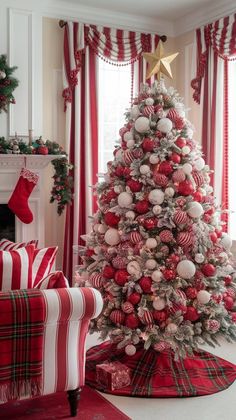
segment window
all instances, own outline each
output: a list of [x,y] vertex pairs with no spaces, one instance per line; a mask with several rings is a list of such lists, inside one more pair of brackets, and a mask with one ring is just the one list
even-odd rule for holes
[[229,104],[228,108],[229,112],[228,122],[229,126],[229,163],[229,208],[231,212],[229,216],[229,233],[232,239],[236,241],[236,189],[235,185],[236,173],[236,61],[229,61],[228,65],[229,71],[228,79],[229,81],[229,86],[228,90],[229,94]]
[[110,64],[100,59],[99,62],[98,108],[99,112],[98,118],[99,132],[99,158],[98,165],[100,174],[107,171],[106,163],[113,159],[113,153],[116,142],[119,138],[119,129],[125,124],[125,118],[124,114],[126,109],[130,107],[131,79],[131,65],[122,66],[118,66]]

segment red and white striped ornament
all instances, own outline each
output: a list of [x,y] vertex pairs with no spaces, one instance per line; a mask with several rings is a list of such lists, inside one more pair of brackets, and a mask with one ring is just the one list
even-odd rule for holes
[[144,116],[145,115],[147,117],[148,117],[155,112],[153,111],[155,110],[153,105],[148,105],[146,106],[145,106],[142,112]]
[[144,310],[142,316],[140,318],[143,324],[148,325],[152,325],[154,322],[153,316],[152,312],[148,310]]
[[123,158],[124,162],[128,165],[132,163],[135,159],[134,153],[130,150],[125,150],[123,154]]
[[123,324],[125,319],[125,315],[124,312],[118,309],[114,310],[110,313],[110,318],[112,322],[118,325],[119,325]]
[[185,304],[186,303],[186,299],[187,299],[186,295],[184,291],[180,289],[178,289],[177,288],[176,293],[179,297],[181,300],[181,302]]
[[187,213],[185,211],[181,210],[177,210],[174,214],[173,216],[173,220],[176,224],[177,225],[183,224],[187,223],[189,219]]
[[129,238],[132,243],[135,244],[139,243],[143,239],[141,234],[139,232],[135,231],[130,233],[130,238]]
[[182,303],[178,302],[179,303],[175,302],[172,302],[172,306],[169,307],[168,310],[171,315],[175,315],[178,311],[182,312],[186,312],[185,308],[186,308]]
[[160,238],[162,242],[167,243],[171,242],[173,239],[173,235],[171,231],[167,229],[166,229],[162,231],[161,231],[159,235]]
[[177,234],[177,242],[179,246],[184,247],[189,246],[191,245],[193,241],[193,237],[191,233],[187,231],[182,231]]
[[179,116],[177,117],[176,117],[174,121],[175,127],[178,130],[182,130],[184,128],[185,124],[184,119]]
[[192,176],[197,186],[200,187],[205,183],[205,180],[203,174],[199,172],[195,171],[193,171],[192,174]]
[[186,178],[186,176],[183,170],[182,169],[178,169],[172,174],[172,178],[173,182],[179,182],[177,183],[184,181]]
[[112,259],[112,264],[114,268],[118,269],[122,269],[126,267],[127,265],[128,260],[125,257],[117,256],[116,257]]
[[154,182],[159,186],[165,187],[168,183],[168,177],[166,175],[158,173],[159,172],[155,172],[153,175]]
[[100,288],[101,287],[103,282],[102,277],[103,276],[99,273],[94,273],[90,276],[89,281],[93,287],[98,288]]
[[133,312],[134,312],[134,307],[132,303],[127,301],[122,304],[122,309],[124,313],[129,314]]
[[175,122],[175,119],[180,117],[179,116],[179,115],[176,109],[175,108],[171,108],[168,112],[167,117],[168,118],[174,122]]

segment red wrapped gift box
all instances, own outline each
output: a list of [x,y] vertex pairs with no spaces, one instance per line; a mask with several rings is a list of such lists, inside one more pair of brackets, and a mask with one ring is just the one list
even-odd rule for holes
[[130,385],[131,379],[130,368],[123,364],[118,361],[110,362],[105,362],[96,366],[96,375],[97,383],[103,387],[112,390],[119,389]]

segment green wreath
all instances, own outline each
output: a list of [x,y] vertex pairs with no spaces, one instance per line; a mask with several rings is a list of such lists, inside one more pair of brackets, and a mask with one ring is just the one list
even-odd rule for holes
[[8,105],[11,103],[15,104],[15,99],[13,95],[13,92],[18,85],[19,84],[18,80],[11,76],[13,72],[18,68],[16,67],[9,67],[7,63],[7,60],[6,55],[1,55],[0,58],[0,114],[2,111],[7,112],[8,110]]

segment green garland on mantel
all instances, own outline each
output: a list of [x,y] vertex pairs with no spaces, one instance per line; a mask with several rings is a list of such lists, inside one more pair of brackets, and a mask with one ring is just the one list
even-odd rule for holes
[[44,142],[41,137],[38,139],[33,141],[32,145],[26,143],[21,139],[18,138],[7,140],[3,137],[0,137],[0,154],[12,154],[17,155],[21,154],[32,155],[65,155],[62,157],[53,159],[51,162],[54,168],[54,174],[53,176],[54,184],[51,191],[50,203],[57,202],[57,213],[61,215],[66,205],[71,204],[73,197],[73,178],[71,175],[71,171],[73,167],[69,162],[66,153],[58,143],[47,140]]

